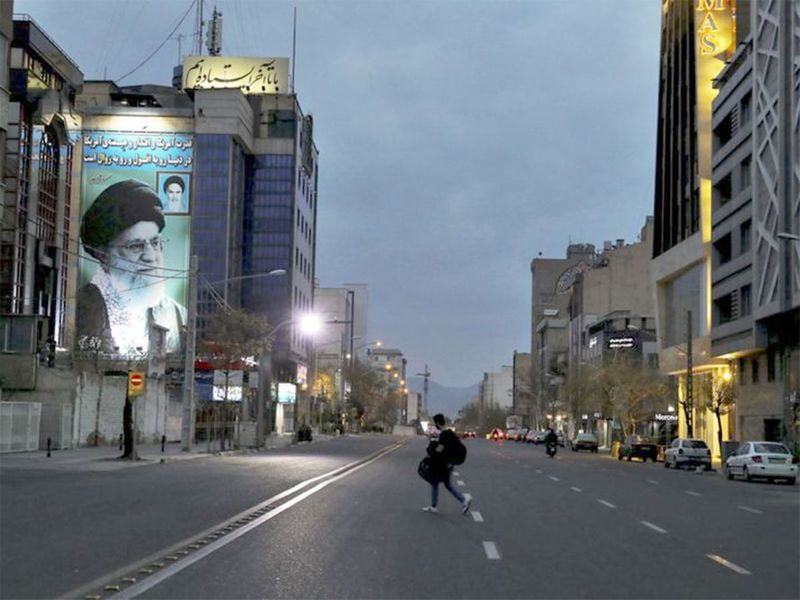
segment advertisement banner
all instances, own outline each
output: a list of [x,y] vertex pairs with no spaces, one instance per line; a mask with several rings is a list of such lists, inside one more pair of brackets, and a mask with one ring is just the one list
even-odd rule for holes
[[290,383],[279,383],[277,397],[278,403],[283,404],[294,404],[296,400],[297,385]]
[[186,274],[190,249],[191,179],[193,164],[192,120],[126,116],[87,118],[83,134],[83,162],[80,223],[81,252],[77,314],[78,346],[99,347],[101,351],[122,357],[162,355],[181,351],[181,331],[186,322]]

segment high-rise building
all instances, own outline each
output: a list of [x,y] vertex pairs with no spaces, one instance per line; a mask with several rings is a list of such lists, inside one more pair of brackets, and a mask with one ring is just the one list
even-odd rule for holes
[[706,402],[709,374],[718,366],[711,356],[710,334],[711,320],[711,298],[710,259],[711,255],[712,135],[711,108],[716,91],[712,84],[736,48],[735,4],[730,0],[664,0],[662,7],[660,83],[659,87],[654,211],[655,225],[651,271],[656,297],[656,319],[660,340],[659,363],[662,371],[677,377],[679,398],[687,410],[682,412],[680,434],[713,438],[703,410],[693,410]]
[[[74,150],[80,138],[81,122],[74,105],[75,94],[83,82],[83,74],[66,53],[27,15],[14,17],[12,33],[10,14],[3,14],[0,27],[0,135],[2,143],[2,221],[0,225],[0,313],[37,319],[35,337],[52,347],[70,347],[73,340],[74,316],[71,299],[75,297],[77,234],[75,223],[78,207],[77,196],[80,161],[74,158]],[[5,13],[12,9],[5,1],[0,9]]]
[[800,208],[800,75],[795,64],[800,51],[800,5],[796,2],[759,2],[739,3],[737,15],[738,32],[748,31],[715,83],[718,93],[713,105],[713,172],[711,284],[712,304],[711,351],[713,358],[725,360],[735,381],[735,407],[725,424],[732,439],[761,439],[797,443],[800,394]]

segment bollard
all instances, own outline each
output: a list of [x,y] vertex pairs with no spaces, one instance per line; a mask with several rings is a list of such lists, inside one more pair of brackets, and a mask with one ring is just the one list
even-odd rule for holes
[[163,454],[165,451],[166,436],[164,435],[162,435],[161,442],[161,453]]
[[123,434],[120,434],[119,437],[119,450],[122,451],[123,449]]
[[50,437],[48,437],[47,440],[47,456],[48,458],[51,457],[51,446],[52,442]]

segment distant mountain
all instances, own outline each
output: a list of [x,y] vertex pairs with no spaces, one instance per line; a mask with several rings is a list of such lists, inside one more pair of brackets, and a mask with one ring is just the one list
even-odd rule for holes
[[[467,387],[447,387],[439,384],[429,379],[428,407],[428,411],[430,415],[441,413],[452,419],[458,416],[458,411],[473,400],[479,393],[479,388],[478,384]],[[411,377],[409,380],[409,388],[423,395],[424,383],[423,378],[419,377]]]

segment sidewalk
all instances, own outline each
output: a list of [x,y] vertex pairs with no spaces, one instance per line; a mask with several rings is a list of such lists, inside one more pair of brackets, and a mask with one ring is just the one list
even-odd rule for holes
[[[46,451],[7,453],[0,454],[0,469],[48,470],[53,469],[71,471],[111,471],[155,464],[188,460],[212,456],[226,456],[257,453],[272,449],[288,447],[293,443],[293,434],[273,434],[267,437],[265,448],[260,450],[248,448],[221,451],[212,449],[210,454],[206,443],[195,444],[189,452],[183,452],[180,443],[167,443],[162,454],[160,444],[142,444],[135,447],[140,460],[121,460],[117,458],[123,453],[115,446],[82,447],[74,449],[52,451],[49,458]],[[314,437],[313,443],[332,439],[332,436],[320,435]]]

